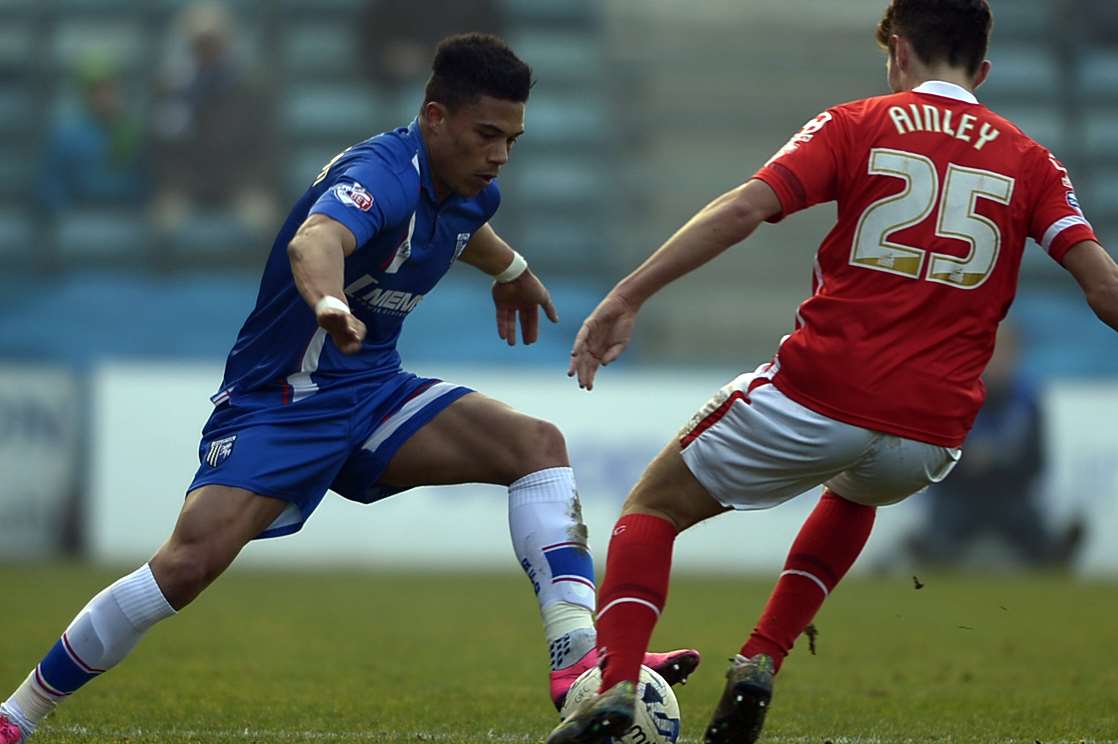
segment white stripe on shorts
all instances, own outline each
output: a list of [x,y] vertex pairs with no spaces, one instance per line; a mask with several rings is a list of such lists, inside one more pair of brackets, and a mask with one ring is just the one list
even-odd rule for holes
[[438,382],[407,402],[394,414],[376,428],[362,446],[364,450],[375,451],[404,424],[431,402],[461,387],[460,385],[446,382]]

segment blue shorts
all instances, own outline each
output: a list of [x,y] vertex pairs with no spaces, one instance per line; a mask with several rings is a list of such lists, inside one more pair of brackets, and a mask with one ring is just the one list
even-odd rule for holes
[[278,392],[267,390],[237,395],[217,407],[204,427],[199,450],[200,466],[187,492],[205,485],[231,486],[288,502],[288,506],[260,538],[285,535],[298,532],[330,488],[349,500],[368,504],[402,490],[378,483],[391,458],[414,433],[472,389],[400,371],[385,377],[322,389],[296,403],[284,402]]

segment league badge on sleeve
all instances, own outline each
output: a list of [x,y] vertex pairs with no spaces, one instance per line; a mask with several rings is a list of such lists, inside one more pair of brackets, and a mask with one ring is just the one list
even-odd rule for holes
[[1075,192],[1068,192],[1066,198],[1068,204],[1080,214],[1082,217],[1084,214],[1081,208],[1079,201]]
[[205,461],[210,467],[215,468],[219,466],[231,455],[237,435],[231,435],[211,442],[206,456]]
[[366,212],[371,208],[374,200],[371,194],[359,183],[355,182],[351,183],[339,183],[333,187],[336,198],[344,204]]

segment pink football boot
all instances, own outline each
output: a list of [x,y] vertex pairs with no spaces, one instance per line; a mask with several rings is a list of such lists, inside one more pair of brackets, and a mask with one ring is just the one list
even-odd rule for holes
[[0,744],[22,744],[24,739],[21,728],[2,713],[0,713]]
[[[689,649],[682,649],[664,653],[646,653],[642,664],[657,672],[669,685],[684,684],[701,662],[701,656],[697,650]],[[592,649],[575,663],[563,669],[550,672],[550,695],[557,710],[561,709],[568,691],[577,678],[585,671],[597,665],[598,657],[596,649]]]

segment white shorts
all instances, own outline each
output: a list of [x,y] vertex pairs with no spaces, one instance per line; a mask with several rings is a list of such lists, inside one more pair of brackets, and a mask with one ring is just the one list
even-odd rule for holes
[[858,427],[826,417],[786,397],[767,377],[768,364],[751,373],[743,374],[721,389],[680,433],[682,457],[693,475],[719,503],[731,508],[749,510],[771,508],[821,484],[850,501],[875,506],[893,504],[947,476],[961,456],[961,451]]

